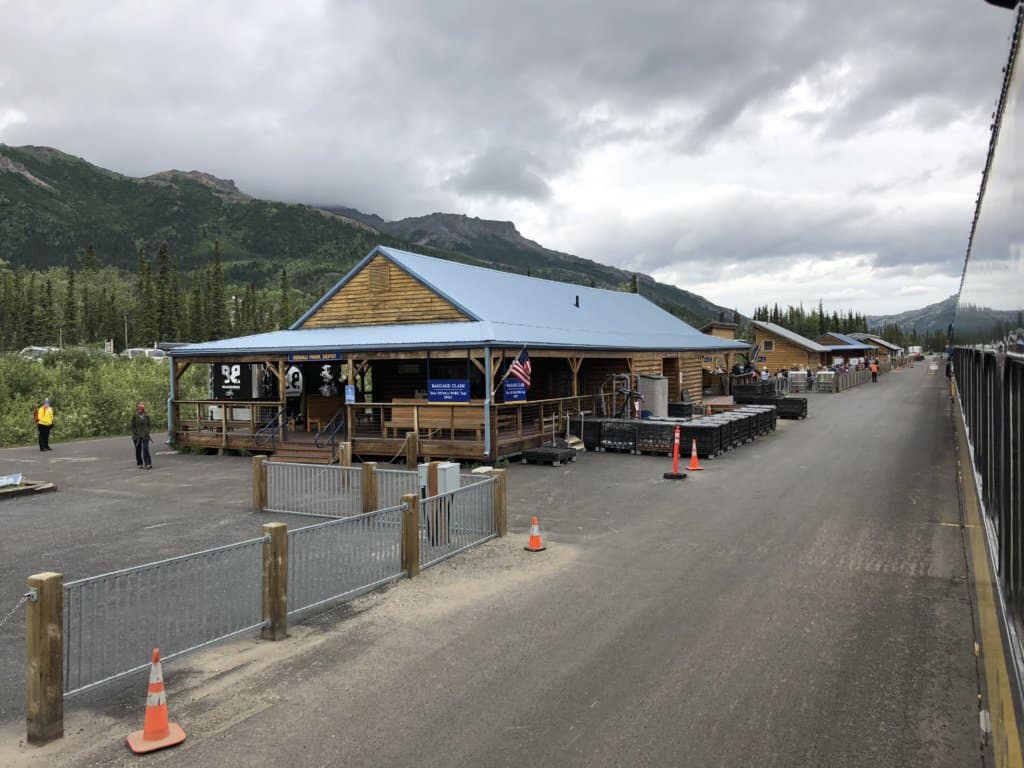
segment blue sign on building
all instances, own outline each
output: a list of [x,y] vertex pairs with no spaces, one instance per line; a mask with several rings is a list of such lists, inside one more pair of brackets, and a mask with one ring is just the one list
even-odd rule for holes
[[352,403],[356,402],[356,389],[355,385],[349,384],[345,386],[345,403]]
[[513,378],[509,378],[504,381],[503,399],[506,403],[510,402],[525,401],[527,398],[527,390],[524,382]]
[[427,398],[429,402],[468,402],[470,398],[470,386],[469,379],[429,379],[428,384]]

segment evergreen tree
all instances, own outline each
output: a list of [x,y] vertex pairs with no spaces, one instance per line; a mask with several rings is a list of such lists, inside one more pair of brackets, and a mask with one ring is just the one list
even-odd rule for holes
[[43,332],[40,341],[42,345],[51,346],[55,344],[56,340],[56,326],[54,310],[54,299],[52,279],[48,276],[45,280],[42,298],[42,306],[40,316],[40,320]]
[[146,257],[144,251],[140,250],[138,265],[138,282],[133,322],[130,337],[134,345],[150,346],[156,337],[154,321],[154,293],[150,263]]
[[76,289],[76,276],[74,270],[70,270],[67,281],[63,308],[62,339],[64,345],[73,345],[79,342],[79,326],[78,297]]
[[214,340],[227,337],[231,330],[231,322],[228,312],[228,306],[220,254],[219,241],[214,241],[213,265],[210,282],[208,320],[208,337]]
[[204,314],[203,287],[203,276],[200,272],[198,276],[193,276],[189,295],[187,336],[189,341],[197,342],[206,340],[205,330],[206,322]]
[[169,249],[165,240],[159,247],[157,257],[156,279],[154,289],[155,319],[155,340],[168,339],[171,319],[174,309],[172,302],[171,269]]
[[286,329],[292,324],[292,309],[291,305],[289,284],[286,269],[282,266],[279,282],[280,299],[277,323],[277,329]]

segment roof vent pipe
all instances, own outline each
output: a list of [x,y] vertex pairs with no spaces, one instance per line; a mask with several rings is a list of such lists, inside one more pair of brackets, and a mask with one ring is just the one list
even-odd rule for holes
[[579,295],[575,295],[575,307],[578,308],[580,307],[580,300]]

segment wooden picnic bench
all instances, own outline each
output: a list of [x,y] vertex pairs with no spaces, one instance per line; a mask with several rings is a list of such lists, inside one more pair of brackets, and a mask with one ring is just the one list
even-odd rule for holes
[[431,404],[419,399],[397,398],[392,401],[390,418],[384,423],[386,436],[399,436],[417,429],[432,438],[438,432],[448,431],[450,439],[455,439],[455,431],[472,431],[480,440],[484,427],[484,411],[482,403],[452,404]]

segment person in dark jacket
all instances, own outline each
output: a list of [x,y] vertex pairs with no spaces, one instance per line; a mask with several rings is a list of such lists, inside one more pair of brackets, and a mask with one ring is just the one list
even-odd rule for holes
[[135,448],[136,459],[138,468],[152,469],[152,462],[149,448],[151,425],[150,417],[145,411],[145,406],[143,402],[137,402],[136,411],[131,420],[131,428],[132,438]]

